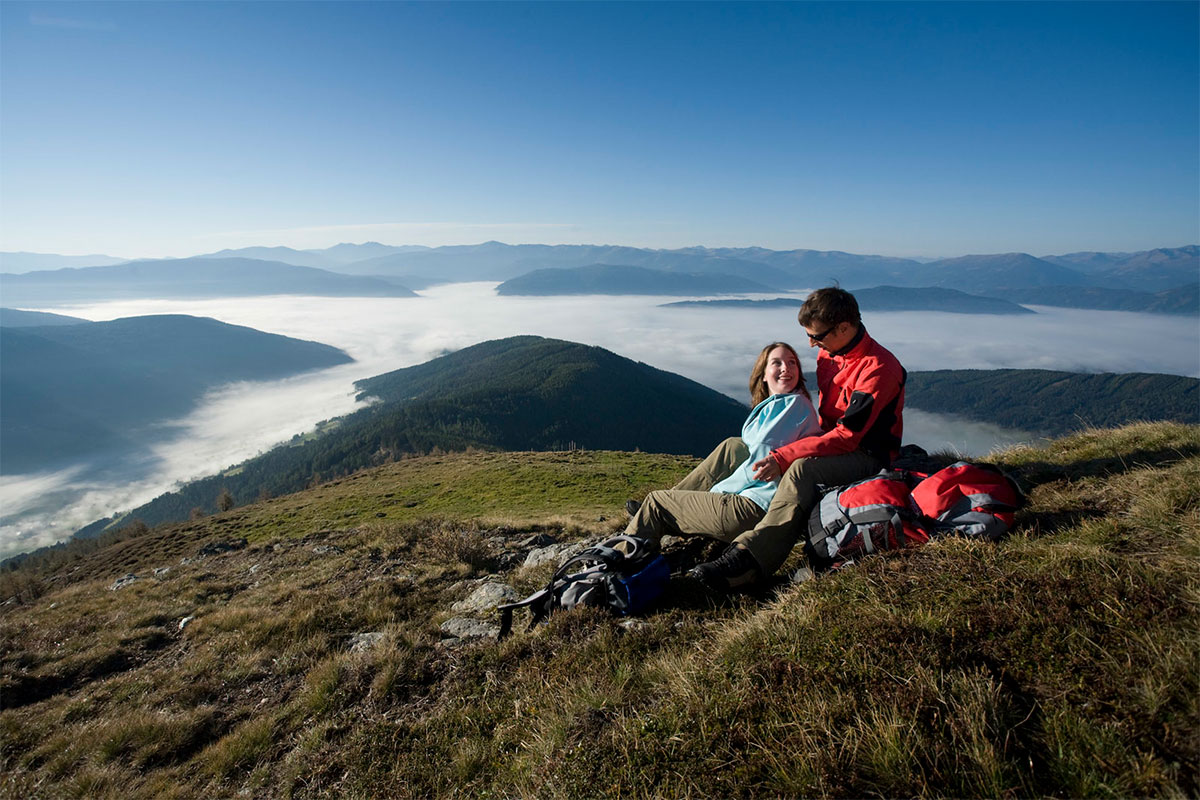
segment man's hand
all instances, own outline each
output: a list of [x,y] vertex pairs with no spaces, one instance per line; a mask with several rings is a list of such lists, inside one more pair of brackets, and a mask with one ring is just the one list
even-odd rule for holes
[[761,481],[778,481],[781,476],[782,472],[778,464],[772,456],[768,456],[754,463],[752,466],[754,478]]

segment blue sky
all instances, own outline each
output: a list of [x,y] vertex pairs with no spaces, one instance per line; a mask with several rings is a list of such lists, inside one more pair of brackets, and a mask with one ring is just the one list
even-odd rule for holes
[[186,255],[248,245],[328,246],[343,241],[438,245],[485,241],[622,244],[653,247],[756,245],[921,256],[1016,251],[1038,254],[1177,246],[1200,241],[1200,3],[662,3],[0,3],[0,7],[0,250],[133,256]]

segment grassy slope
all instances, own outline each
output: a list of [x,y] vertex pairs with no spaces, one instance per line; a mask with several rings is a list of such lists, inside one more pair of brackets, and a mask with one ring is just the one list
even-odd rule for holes
[[[142,534],[71,562],[49,579],[11,573],[5,593],[21,588],[22,601],[0,608],[3,794],[14,796],[400,796],[1034,796],[1194,796],[1199,792],[1195,605],[1200,544],[1200,427],[1146,424],[1082,434],[997,458],[1032,488],[1018,533],[997,545],[950,540],[892,556],[865,560],[851,570],[767,594],[711,604],[679,578],[670,599],[639,628],[626,630],[601,613],[573,612],[499,644],[440,647],[438,625],[467,590],[458,582],[495,568],[496,549],[541,528],[580,538],[616,528],[619,500],[681,475],[688,459],[609,453],[478,454],[413,459],[294,495]],[[248,537],[247,549],[180,564],[204,541]],[[383,631],[383,644],[362,654],[347,651],[352,634]],[[546,570],[519,570],[503,576],[522,591],[535,588]],[[148,576],[117,592],[106,588],[127,570]]]

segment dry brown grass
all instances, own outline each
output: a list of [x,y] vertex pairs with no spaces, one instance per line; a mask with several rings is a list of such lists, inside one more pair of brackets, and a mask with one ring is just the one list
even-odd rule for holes
[[[7,796],[182,797],[675,796],[1191,796],[1198,793],[1199,689],[1195,667],[1200,539],[1200,429],[1161,425],[1097,432],[1000,457],[1031,489],[1019,532],[998,545],[949,539],[762,596],[711,602],[682,579],[642,627],[626,630],[601,612],[577,611],[499,643],[446,648],[436,624],[465,592],[461,582],[493,572],[495,556],[536,527],[490,527],[475,519],[371,520],[327,527],[353,501],[360,483],[245,508],[110,544],[42,580],[41,593],[0,608],[0,788]],[[275,537],[249,533],[263,514],[308,506]],[[196,559],[202,543],[249,538],[243,549]],[[347,644],[361,631],[384,634],[376,648],[353,654]],[[504,575],[524,589],[545,578],[535,570]],[[112,592],[111,581],[130,570],[143,578]],[[561,538],[598,534],[582,527],[555,530]]]

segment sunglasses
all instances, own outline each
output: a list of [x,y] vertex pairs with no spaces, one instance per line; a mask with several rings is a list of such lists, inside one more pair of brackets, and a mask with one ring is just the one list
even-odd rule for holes
[[838,327],[838,325],[834,325],[827,329],[823,332],[818,334],[807,334],[808,338],[810,341],[819,343],[824,339]]

